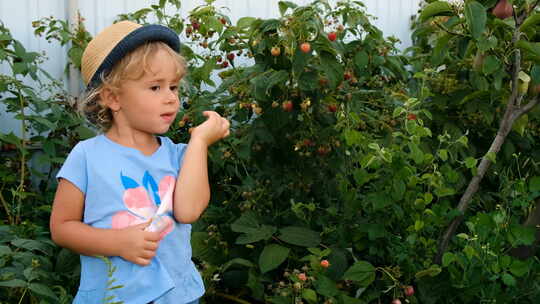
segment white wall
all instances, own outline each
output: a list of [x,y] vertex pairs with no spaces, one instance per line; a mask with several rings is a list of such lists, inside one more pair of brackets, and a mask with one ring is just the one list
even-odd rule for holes
[[[66,80],[65,69],[67,57],[66,48],[60,47],[57,42],[49,43],[42,37],[36,37],[33,33],[31,22],[45,17],[52,16],[58,19],[68,19],[68,0],[0,0],[0,21],[11,30],[12,35],[24,45],[29,51],[45,52],[49,59],[42,65],[54,78]],[[401,46],[403,48],[410,45],[410,37],[409,22],[411,15],[416,14],[420,0],[363,0],[368,14],[375,16],[374,24],[383,31],[385,36],[394,35],[403,42]],[[158,0],[78,0],[79,9],[82,16],[86,19],[85,23],[88,31],[93,35],[112,23],[118,14],[132,12],[159,2]],[[215,6],[229,8],[225,12],[234,22],[240,18],[246,16],[265,18],[279,17],[278,0],[215,0]],[[12,131],[18,134],[18,124],[5,113],[5,109],[0,105],[0,132],[4,133]],[[204,4],[204,0],[182,1],[181,15],[185,17],[194,7]],[[308,4],[312,0],[292,0],[295,4],[302,5]],[[9,71],[6,66],[0,65],[0,73],[5,73]],[[330,0],[331,4],[336,0]]]

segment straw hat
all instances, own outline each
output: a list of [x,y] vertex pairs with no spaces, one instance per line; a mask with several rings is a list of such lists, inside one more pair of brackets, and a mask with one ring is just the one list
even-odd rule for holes
[[121,21],[106,28],[91,40],[82,55],[81,70],[82,78],[88,89],[96,87],[101,83],[101,74],[107,75],[116,63],[120,60],[128,53],[146,42],[155,41],[163,41],[178,53],[181,45],[177,34],[172,30],[167,27],[160,25],[149,25],[143,26],[130,21]]

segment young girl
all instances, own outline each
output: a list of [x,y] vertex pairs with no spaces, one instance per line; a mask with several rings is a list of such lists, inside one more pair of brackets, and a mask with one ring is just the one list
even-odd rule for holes
[[[57,176],[59,182],[53,205],[50,223],[52,239],[58,244],[81,254],[81,274],[80,285],[74,303],[91,304],[104,304],[106,297],[128,304],[196,303],[205,291],[202,280],[191,259],[190,235],[192,222],[196,221],[208,205],[210,194],[207,172],[207,147],[229,134],[229,122],[212,111],[203,112],[207,120],[192,130],[189,144],[175,144],[168,138],[154,135],[166,132],[174,120],[179,108],[178,85],[186,70],[184,61],[178,53],[180,44],[178,37],[171,29],[158,25],[141,26],[126,20],[106,28],[90,42],[82,57],[82,75],[89,92],[82,105],[89,118],[103,128],[105,133],[78,143],[70,153]],[[108,265],[96,256],[106,256],[117,269],[111,276],[117,280],[109,286]],[[121,288],[110,289],[113,285]]]

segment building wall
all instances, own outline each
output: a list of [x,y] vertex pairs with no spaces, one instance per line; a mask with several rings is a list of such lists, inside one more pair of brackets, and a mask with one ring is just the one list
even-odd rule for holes
[[[44,38],[35,36],[31,25],[32,21],[50,16],[60,19],[68,19],[68,0],[0,0],[0,21],[11,30],[12,35],[24,45],[30,51],[44,52],[48,58],[41,66],[56,79],[63,79],[67,86],[67,81],[65,71],[67,57],[65,47],[61,47],[57,42],[48,43]],[[363,0],[367,13],[375,17],[373,23],[382,30],[385,36],[394,36],[402,40],[401,49],[410,45],[410,37],[409,22],[411,15],[416,14],[420,0]],[[118,14],[132,12],[159,2],[159,0],[78,0],[79,11],[86,21],[87,30],[93,35],[112,23],[116,18]],[[235,22],[240,18],[246,16],[265,18],[279,17],[278,0],[216,0],[214,6],[228,8],[223,11]],[[5,111],[0,104],[0,132],[4,133],[12,131],[18,134],[18,124]],[[182,1],[181,14],[185,18],[194,7],[204,4],[204,0],[194,0],[192,1]],[[308,4],[312,0],[293,0],[293,2],[302,5]],[[5,73],[9,71],[6,66],[0,65],[0,73]],[[32,81],[26,80],[31,85]],[[332,2],[337,0],[328,0]]]

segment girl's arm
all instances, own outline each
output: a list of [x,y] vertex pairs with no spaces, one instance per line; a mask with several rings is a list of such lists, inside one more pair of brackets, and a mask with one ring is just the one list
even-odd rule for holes
[[153,257],[158,246],[159,236],[159,232],[148,232],[142,230],[150,223],[146,223],[122,229],[103,229],[90,226],[82,222],[84,206],[84,195],[77,187],[67,180],[60,179],[53,204],[50,222],[50,227],[52,240],[58,245],[72,250],[83,255],[94,256],[98,255],[109,256],[120,256],[127,260],[140,265],[148,265]]
[[191,138],[186,149],[181,170],[175,187],[174,198],[174,216],[177,221],[184,223],[191,223],[196,221],[207,207],[210,199],[210,190],[208,178],[207,157],[209,146],[229,134],[229,122],[217,113],[210,111],[202,113],[209,118],[206,121],[194,129],[191,133]]

